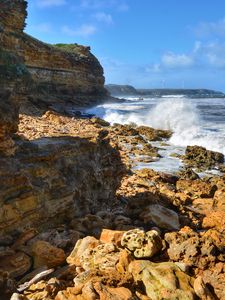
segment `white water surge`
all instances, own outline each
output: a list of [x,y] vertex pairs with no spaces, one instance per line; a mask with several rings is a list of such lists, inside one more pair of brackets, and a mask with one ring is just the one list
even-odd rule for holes
[[[134,123],[138,125],[145,125],[161,129],[168,129],[173,131],[173,134],[170,140],[171,145],[185,147],[188,145],[197,145],[205,147],[210,150],[218,151],[225,154],[225,115],[223,116],[225,112],[225,99],[189,99],[182,97],[170,98],[157,98],[153,99],[147,98],[142,101],[132,100],[119,104],[107,104],[96,107],[95,109],[89,110],[89,112],[94,113],[111,123],[118,123],[125,124]],[[217,106],[222,106],[223,110],[222,110]],[[197,108],[201,105],[201,109]]]

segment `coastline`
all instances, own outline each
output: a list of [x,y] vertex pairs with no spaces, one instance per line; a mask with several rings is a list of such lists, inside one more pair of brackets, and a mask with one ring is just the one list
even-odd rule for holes
[[[174,174],[151,170],[151,162],[161,158],[159,142],[163,148],[173,134],[171,130],[153,128],[148,126],[116,124],[112,125],[108,122],[91,114],[84,114],[82,109],[102,103],[106,99],[111,102],[124,103],[125,99],[112,98],[105,90],[103,68],[87,47],[75,44],[55,46],[43,43],[24,33],[25,21],[27,13],[27,0],[2,0],[0,4],[0,38],[1,42],[0,59],[0,209],[0,300],[151,300],[170,299],[189,300],[200,299],[204,300],[225,299],[225,181],[224,154],[197,146],[189,146],[179,158],[185,167],[182,172]],[[198,173],[213,168],[220,169],[223,174],[199,178]],[[135,169],[134,164],[147,163],[148,168]],[[161,123],[164,118],[161,110],[156,116]]]
[[[72,296],[87,299],[92,296],[85,291],[90,285],[96,297],[109,299],[146,299],[152,295],[161,299],[166,292],[183,300],[180,294],[192,299],[197,296],[223,299],[224,291],[219,278],[224,275],[220,267],[223,263],[224,209],[223,211],[225,185],[224,176],[216,176],[203,179],[193,178],[193,173],[176,176],[147,169],[131,171],[130,150],[128,144],[133,146],[142,141],[143,129],[151,140],[169,137],[170,133],[147,128],[141,129],[142,136],[133,126],[119,125],[111,126],[105,121],[95,117],[88,119],[70,118],[51,111],[40,117],[20,115],[17,158],[25,156],[24,150],[27,143],[38,146],[40,152],[43,147],[50,150],[51,155],[45,153],[35,165],[44,174],[44,162],[51,166],[48,172],[54,174],[58,168],[54,157],[59,150],[67,162],[72,158],[69,154],[73,148],[71,138],[90,140],[90,146],[78,147],[80,164],[73,159],[75,169],[66,172],[71,175],[78,172],[82,166],[89,182],[85,187],[86,197],[91,197],[89,204],[86,198],[82,198],[84,194],[84,188],[77,186],[76,207],[75,214],[68,214],[69,203],[64,200],[58,209],[58,213],[66,212],[65,221],[57,216],[57,211],[52,211],[56,221],[55,226],[46,210],[46,222],[39,226],[36,219],[35,230],[25,230],[27,222],[25,217],[20,225],[21,231],[7,248],[19,255],[23,250],[23,258],[16,268],[21,280],[15,286],[22,294],[21,299],[36,299],[47,296],[51,299],[68,299]],[[149,284],[154,281],[145,281],[144,273],[154,274],[162,268],[166,273],[163,277],[156,275],[160,287],[149,292]],[[92,143],[96,145],[97,153],[93,161],[97,163],[87,176],[84,161],[88,158],[83,154],[93,150]],[[38,271],[42,280],[20,287],[33,278]],[[6,270],[10,270],[9,265],[15,254],[10,254],[4,260]],[[40,273],[38,267],[45,267],[46,269],[53,268],[51,274]],[[34,213],[28,197],[23,204]],[[100,174],[91,183],[90,179],[96,171]],[[34,263],[32,269],[27,261],[31,256]],[[48,288],[53,282],[58,285],[52,290]],[[207,290],[208,283],[214,288],[214,292]],[[171,285],[173,280],[179,281],[181,285]],[[47,183],[52,175],[48,178],[43,177],[42,181]],[[105,150],[105,155],[99,153],[101,147]],[[143,282],[142,288],[138,287],[139,280]],[[53,200],[45,198],[46,205]],[[11,274],[15,274],[15,268],[11,268]],[[93,186],[96,179],[97,187]],[[7,235],[2,239],[7,241]],[[156,149],[148,148],[152,152]],[[96,161],[99,155],[100,162]],[[31,161],[28,155],[26,160]],[[62,146],[58,143],[60,138]],[[186,284],[185,290],[182,284]]]

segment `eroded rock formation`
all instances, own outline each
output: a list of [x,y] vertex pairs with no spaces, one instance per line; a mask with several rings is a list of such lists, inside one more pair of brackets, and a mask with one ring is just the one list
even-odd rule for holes
[[11,70],[14,75],[21,75],[25,68],[29,73],[33,83],[23,92],[27,95],[21,99],[21,110],[30,113],[39,113],[41,108],[44,110],[49,107],[53,108],[59,111],[64,111],[66,105],[86,106],[101,100],[107,96],[107,92],[104,88],[104,81],[103,70],[99,62],[91,53],[90,48],[75,44],[63,47],[59,47],[46,44],[30,36],[23,32],[25,24],[27,2],[24,0],[2,0],[0,4],[0,18],[1,50],[5,49],[14,53],[14,56],[21,58],[25,65],[20,64],[15,68]]

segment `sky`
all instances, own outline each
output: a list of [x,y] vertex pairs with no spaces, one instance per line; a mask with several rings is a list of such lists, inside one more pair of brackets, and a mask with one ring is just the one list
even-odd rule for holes
[[206,88],[218,90],[225,92],[225,0],[219,0],[81,0],[28,0],[28,14],[26,32],[31,35],[47,43],[75,43],[90,46],[92,52],[98,59],[103,66],[106,83],[127,84],[140,88]]

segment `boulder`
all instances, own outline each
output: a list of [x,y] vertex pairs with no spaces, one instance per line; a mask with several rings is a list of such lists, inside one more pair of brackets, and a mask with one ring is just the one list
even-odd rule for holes
[[191,167],[195,167],[201,171],[214,168],[218,166],[222,163],[224,162],[224,155],[221,153],[213,151],[207,150],[206,148],[199,146],[188,146],[186,149],[185,154],[183,158],[185,164]]
[[154,230],[151,230],[147,232],[143,232],[145,231],[138,229],[134,229],[126,232],[124,234],[121,241],[121,245],[126,248],[133,252],[134,256],[137,258],[149,258],[153,256],[159,252],[162,248],[162,241],[158,231]]
[[47,265],[50,269],[51,268],[59,266],[64,263],[66,259],[65,252],[61,249],[51,245],[50,243],[43,241],[36,241],[32,246],[32,251],[34,259],[34,267],[36,268]]
[[81,266],[81,258],[85,250],[93,250],[96,246],[100,245],[100,243],[96,238],[89,236],[85,237],[85,238],[78,240],[73,250],[67,258],[66,260],[68,264],[72,265]]
[[149,298],[153,300],[166,299],[192,300],[197,299],[193,287],[193,282],[192,278],[183,272],[178,266],[171,262],[155,263],[145,260],[137,260],[130,263],[129,270],[132,274],[134,278],[135,282],[142,282],[145,288],[146,293]]
[[166,233],[164,238],[169,245],[167,252],[171,260],[177,262],[184,262],[187,266],[196,267],[202,270],[207,269],[205,268],[213,267],[216,261],[222,259],[223,255],[223,250],[225,245],[223,241],[224,235],[219,233],[214,230],[210,230],[202,233],[195,232],[195,231],[188,227],[184,227],[178,232]]
[[152,204],[154,205],[150,205],[145,208],[143,214],[142,212],[140,216],[144,221],[146,223],[151,222],[155,223],[157,227],[164,229],[171,230],[179,230],[180,226],[178,214],[172,210],[158,204]]

